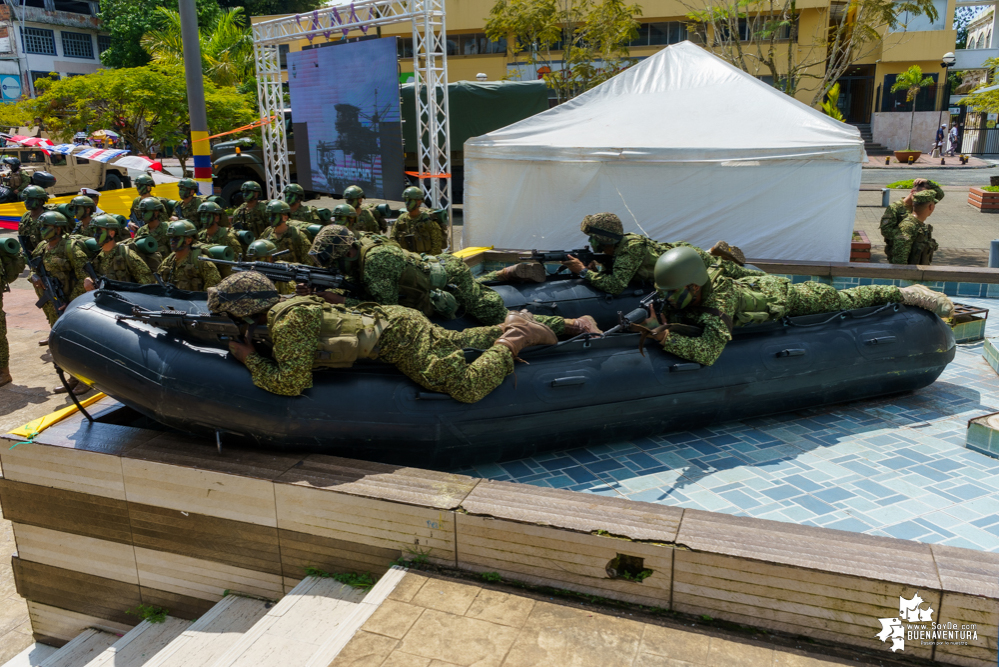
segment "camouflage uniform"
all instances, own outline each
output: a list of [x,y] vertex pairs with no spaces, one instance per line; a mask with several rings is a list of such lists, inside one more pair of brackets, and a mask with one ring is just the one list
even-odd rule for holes
[[315,207],[308,206],[304,204],[301,204],[298,209],[290,212],[289,220],[294,220],[303,222],[309,224],[323,224],[317,213]]
[[[49,275],[59,280],[68,303],[85,292],[84,281],[87,276],[85,269],[88,258],[80,243],[63,235],[58,242],[55,247],[50,250],[47,242],[41,242],[32,254],[33,259],[43,255],[43,264]],[[54,324],[59,314],[50,301],[43,306],[43,310],[50,324]],[[41,297],[41,290],[36,287],[36,293]]]
[[[458,401],[469,403],[478,401],[500,385],[505,377],[513,372],[513,359],[508,348],[493,345],[503,332],[499,326],[473,328],[458,332],[446,330],[431,324],[421,313],[401,306],[369,306],[325,306],[338,312],[359,312],[389,322],[378,340],[378,360],[397,366],[402,373],[427,390],[449,394]],[[253,352],[245,361],[256,386],[276,394],[294,396],[313,386],[312,371],[322,323],[324,306],[315,299],[304,297],[300,306],[293,307],[269,327],[273,345],[273,361]],[[487,350],[472,363],[466,363],[463,348],[476,348]]]
[[711,281],[711,289],[707,291],[700,306],[692,306],[680,313],[679,321],[703,327],[703,334],[697,337],[690,337],[671,332],[662,340],[663,349],[677,356],[710,366],[718,359],[727,343],[732,337],[728,324],[720,316],[700,310],[706,308],[717,309],[738,323],[738,308],[740,301],[740,292],[754,292],[764,295],[768,304],[767,319],[778,319],[784,316],[798,316],[903,302],[903,296],[896,286],[863,286],[839,291],[829,285],[812,281],[794,284],[786,278],[766,275],[736,281],[719,274]]
[[[431,218],[429,209],[421,208],[419,214],[414,218],[407,212],[402,213],[397,219],[392,229],[391,236],[403,248],[414,252],[435,255],[441,254],[446,244],[446,239],[439,223]],[[413,235],[412,239],[405,238],[409,235]],[[410,248],[410,240],[414,243]]]
[[[20,220],[18,227],[18,235],[27,237],[29,246],[32,251],[36,248],[41,241],[41,233],[37,218],[33,218],[30,211],[25,211]],[[43,208],[39,216],[47,210],[47,208]]]
[[141,226],[137,231],[134,237],[136,239],[146,236],[152,236],[157,242],[159,251],[164,252],[169,248],[169,242],[168,231],[169,223],[161,220],[155,229],[151,228],[148,224]]
[[364,206],[357,215],[357,219],[353,226],[347,227],[356,233],[362,232],[375,233],[386,233],[388,229],[387,222],[380,216],[376,216],[376,212],[372,207]]
[[92,265],[97,274],[116,281],[131,282],[141,284],[151,284],[156,282],[152,272],[137,250],[131,244],[123,243],[118,243],[109,251],[102,250],[94,259]]
[[[909,209],[905,207],[904,198],[895,201],[887,207],[880,220],[880,230],[885,242],[885,254],[890,258],[893,254],[893,245],[900,225],[910,213]],[[944,197],[944,192],[939,185],[933,184],[929,190],[935,194],[935,200],[939,203]]]
[[251,231],[255,238],[261,238],[264,232],[269,226],[267,219],[265,208],[265,204],[258,201],[253,209],[249,209],[246,203],[240,205],[234,212],[232,217],[234,229],[243,229]]
[[268,227],[260,238],[273,242],[279,251],[290,250],[289,254],[285,256],[293,263],[309,265],[315,265],[313,258],[308,254],[311,244],[305,232],[289,224],[287,230],[278,236],[272,227]]
[[[146,196],[139,196],[134,198],[130,209],[129,220],[141,226],[143,219],[142,213],[139,209],[139,205],[142,200],[148,197],[155,197],[151,194]],[[171,200],[163,197],[156,197],[164,206],[163,214],[166,214],[169,210],[168,202]]]
[[86,238],[93,237],[93,231],[90,224],[92,218],[87,220],[85,225],[83,221],[78,221],[70,233],[71,235]]
[[892,255],[888,255],[888,262],[895,264],[931,264],[933,252],[938,249],[939,245],[932,237],[932,225],[921,221],[914,215],[908,213],[895,232],[892,247]]
[[197,256],[208,249],[194,243],[186,258],[177,264],[176,253],[172,253],[166,257],[160,265],[158,272],[163,281],[174,285],[180,289],[191,291],[205,291],[210,287],[216,286],[222,280],[214,263],[197,260]]
[[[238,239],[234,235],[229,228],[219,225],[215,233],[209,237],[206,229],[199,231],[197,236],[197,240],[207,247],[216,246],[229,246],[237,257],[243,254],[244,250]],[[221,278],[226,278],[231,272],[233,267],[226,265],[215,265],[219,273]]]
[[183,200],[177,201],[176,205],[173,211],[172,216],[182,220],[187,220],[200,229],[200,218],[197,213],[199,207],[204,201],[202,197],[196,195],[191,198],[190,202],[185,203]]
[[0,252],[0,369],[5,369],[9,367],[9,347],[7,339],[6,318],[3,308],[3,297],[4,287],[15,280],[24,268],[25,261],[22,255],[10,255]]

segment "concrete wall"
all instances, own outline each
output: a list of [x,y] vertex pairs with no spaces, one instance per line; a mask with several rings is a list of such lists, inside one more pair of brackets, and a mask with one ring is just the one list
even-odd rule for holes
[[[909,134],[911,112],[879,112],[872,115],[872,131],[874,142],[881,144],[892,150],[903,150],[909,147],[907,143]],[[911,147],[915,150],[930,152],[935,136],[936,129],[941,122],[947,122],[947,115],[940,121],[940,115],[938,111],[928,111],[924,112],[916,112],[914,121],[912,125],[912,140]]]

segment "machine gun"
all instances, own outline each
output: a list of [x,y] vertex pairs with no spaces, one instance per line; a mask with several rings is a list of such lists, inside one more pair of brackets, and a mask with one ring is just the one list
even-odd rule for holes
[[36,308],[41,308],[50,301],[57,312],[64,310],[68,303],[63,287],[58,279],[50,275],[44,266],[43,255],[33,258],[27,237],[19,234],[18,239],[26,256],[28,265],[33,273],[37,276],[42,286],[42,296],[35,304]]
[[[287,282],[297,284],[303,284],[322,290],[343,289],[357,293],[358,288],[347,280],[346,276],[342,273],[326,269],[282,262],[276,263],[257,261],[248,262],[242,261],[229,261],[201,255],[199,260],[233,267],[233,271],[255,271],[262,274],[273,282]],[[277,257],[289,251],[285,250],[275,254],[271,257]]]
[[568,260],[570,255],[581,261],[584,265],[588,266],[591,262],[595,261],[603,265],[607,268],[611,268],[613,261],[613,256],[608,254],[593,252],[588,245],[582,248],[573,250],[549,251],[544,251],[532,250],[531,254],[520,257],[521,260],[525,260],[536,261],[541,263],[552,262],[563,262]]
[[190,313],[173,309],[158,311],[150,311],[137,306],[133,306],[131,315],[116,315],[116,321],[139,321],[162,329],[169,332],[182,332],[185,338],[194,339],[212,343],[227,343],[233,340],[244,340],[248,336],[251,342],[270,344],[270,339],[266,325],[255,325],[237,324],[227,316],[202,313]]

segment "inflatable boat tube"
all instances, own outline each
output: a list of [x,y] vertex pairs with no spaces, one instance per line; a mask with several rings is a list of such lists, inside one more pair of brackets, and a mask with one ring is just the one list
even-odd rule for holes
[[621,334],[523,351],[527,364],[517,364],[516,373],[482,401],[469,405],[421,388],[390,366],[366,361],[348,370],[315,372],[313,388],[296,398],[274,395],[254,386],[245,367],[230,356],[222,343],[186,340],[143,322],[117,320],[115,315],[131,313],[133,304],[153,311],[168,308],[205,313],[205,295],[159,287],[114,285],[76,298],[52,329],[49,345],[54,361],[65,370],[151,419],[176,429],[275,448],[328,453],[404,465],[446,469],[466,464],[516,459],[545,451],[619,441],[692,427],[913,390],[930,385],[956,355],[952,331],[941,319],[924,310],[897,305],[804,317],[739,329],[716,364],[707,367],[670,355],[652,342],[640,354],[637,334]]

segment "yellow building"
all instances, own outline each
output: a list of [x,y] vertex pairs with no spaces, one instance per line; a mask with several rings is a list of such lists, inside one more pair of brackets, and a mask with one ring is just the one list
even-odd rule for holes
[[[895,94],[889,92],[896,75],[914,64],[920,65],[926,75],[942,80],[941,56],[954,49],[956,34],[952,24],[956,0],[934,0],[940,17],[934,23],[923,17],[903,17],[906,29],[888,33],[848,70],[841,80],[840,107],[849,122],[857,124],[871,123],[873,112],[910,110],[903,93]],[[485,37],[484,26],[495,0],[447,0],[448,74],[450,81],[474,80],[478,74],[485,74],[488,80],[500,79],[514,71],[522,78],[533,78],[537,73],[524,65],[527,58],[522,54],[517,65],[506,41],[492,42]],[[686,14],[690,11],[679,0],[644,0],[639,38],[629,47],[631,56],[640,58],[649,56],[668,45],[688,38]],[[800,62],[816,60],[814,55],[825,48],[817,45],[816,37],[838,14],[847,4],[828,0],[797,0],[798,20],[798,44],[785,43],[787,48],[796,48]],[[410,23],[382,27],[381,36],[399,36],[400,73],[412,72]],[[917,111],[939,110],[943,94],[934,87],[923,92],[917,102]],[[803,79],[795,98],[811,104],[817,82],[812,79]],[[327,40],[320,36],[310,43],[306,39],[289,46],[290,51],[321,46]],[[768,81],[772,78],[767,67],[762,67],[753,74]],[[824,66],[818,65],[810,73],[821,74]],[[278,17],[254,17],[254,22]],[[348,37],[361,36],[359,32]]]

